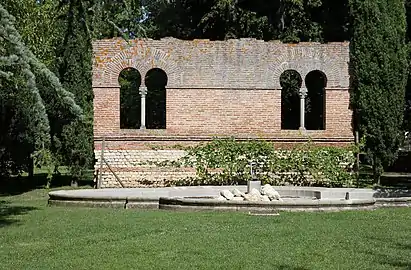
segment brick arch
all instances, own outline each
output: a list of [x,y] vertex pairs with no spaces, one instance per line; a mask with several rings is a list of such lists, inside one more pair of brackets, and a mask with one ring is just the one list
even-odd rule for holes
[[296,70],[300,74],[303,79],[302,87],[305,87],[305,78],[309,72],[316,70],[323,72],[327,77],[327,88],[337,88],[341,87],[340,78],[340,71],[341,69],[339,63],[327,56],[317,57],[304,57],[299,55],[283,53],[273,64],[272,62],[269,68],[273,75],[273,81],[275,89],[281,89],[280,82],[280,77],[283,72],[287,70]]
[[118,76],[123,69],[132,67],[139,71],[143,78],[148,71],[154,68],[160,68],[166,72],[168,79],[168,87],[179,85],[179,75],[180,73],[177,65],[173,61],[169,60],[169,55],[162,51],[161,50],[144,46],[133,46],[116,54],[116,55],[107,62],[103,72],[103,77],[105,82],[105,86],[116,87],[120,87],[118,80]]

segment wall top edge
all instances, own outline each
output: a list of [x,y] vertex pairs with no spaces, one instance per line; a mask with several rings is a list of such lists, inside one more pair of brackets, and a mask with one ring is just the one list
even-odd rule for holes
[[[233,138],[229,136],[163,136],[126,136],[111,135],[107,136],[94,136],[94,142],[105,140],[106,141],[148,141],[146,142],[155,141],[195,141],[210,141],[216,139],[222,139]],[[272,137],[244,137],[238,136],[234,138],[239,141],[246,141],[250,140],[265,141],[293,143],[294,142],[305,142],[309,141],[316,142],[320,142],[341,143],[339,142],[349,143],[354,142],[354,138],[350,136],[351,137],[317,137],[313,138],[308,136],[291,136],[286,138]]]
[[349,46],[349,41],[333,42],[322,43],[320,42],[309,42],[289,43],[285,43],[279,40],[273,40],[267,41],[259,39],[253,38],[245,38],[222,40],[196,39],[190,40],[179,39],[172,37],[166,37],[159,39],[143,38],[126,40],[119,37],[108,39],[102,39],[93,41],[93,45],[108,43],[119,42],[127,44],[128,43],[136,43],[150,41],[159,41],[189,43],[229,43],[242,42],[265,43],[273,43],[287,45],[291,47],[296,46],[303,46],[312,45],[319,46],[317,45],[328,46],[337,45]]
[[[272,88],[249,88],[251,87],[244,88],[238,87],[238,88],[216,87],[194,87],[166,86],[167,91],[168,90],[216,90],[227,91],[225,90],[242,91],[282,91],[282,89]],[[112,85],[107,86],[106,84],[93,84],[92,88],[99,89],[116,89],[120,88],[120,86],[114,85],[110,86]],[[326,87],[325,90],[328,91],[348,91],[351,89],[344,87]]]

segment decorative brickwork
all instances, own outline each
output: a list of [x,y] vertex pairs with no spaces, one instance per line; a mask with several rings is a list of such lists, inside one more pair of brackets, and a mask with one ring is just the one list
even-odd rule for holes
[[[94,103],[94,128],[96,157],[100,158],[101,141],[104,136],[109,148],[106,153],[108,161],[130,186],[137,186],[145,180],[153,179],[160,186],[162,179],[192,174],[186,171],[176,172],[168,168],[144,168],[126,161],[117,161],[110,156],[115,154],[119,160],[122,156],[132,160],[150,159],[151,154],[139,151],[154,145],[162,145],[171,146],[176,144],[189,145],[209,140],[214,136],[235,136],[240,139],[255,138],[272,141],[276,143],[287,144],[306,140],[308,135],[314,142],[330,144],[346,144],[352,141],[351,121],[352,113],[349,108],[349,43],[332,43],[326,44],[312,43],[284,44],[278,41],[268,42],[251,39],[220,41],[197,40],[187,41],[168,38],[160,40],[134,40],[127,42],[121,39],[100,40],[93,43],[94,57],[93,75]],[[136,68],[143,77],[151,68],[160,68],[166,72],[168,79],[166,90],[166,117],[167,121],[165,130],[120,130],[120,89],[118,78],[121,71],[128,67]],[[296,130],[281,130],[281,95],[280,76],[287,69],[293,69],[299,72],[304,81],[305,76],[312,70],[321,70],[327,78],[325,109],[326,115],[325,130],[307,131],[303,134]],[[116,186],[113,181],[114,177],[104,169],[104,187]],[[157,152],[166,159],[167,152]],[[123,167],[129,168],[129,172],[124,172]],[[182,155],[176,149],[176,155]]]

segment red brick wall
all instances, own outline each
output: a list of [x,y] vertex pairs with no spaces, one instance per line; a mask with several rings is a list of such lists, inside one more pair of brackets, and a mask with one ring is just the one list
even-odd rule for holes
[[168,75],[168,88],[205,89],[215,88],[230,89],[281,89],[279,78],[282,72],[288,69],[295,69],[304,78],[311,70],[322,70],[327,76],[328,82],[327,87],[331,89],[348,89],[349,85],[348,63],[349,59],[349,43],[330,43],[326,44],[312,43],[286,44],[277,41],[267,42],[251,39],[220,41],[197,40],[191,41],[184,41],[171,38],[157,40],[133,40],[128,43],[121,39],[112,39],[95,41],[93,45],[94,56],[93,87],[118,87],[118,76],[122,69],[129,67],[135,67],[143,76],[152,68],[157,67],[163,69]]
[[[301,136],[300,131],[281,130],[281,90],[249,90],[219,89],[167,89],[167,130],[120,130],[119,107],[119,88],[95,88],[94,107],[95,111],[94,124],[94,133],[96,137],[125,136],[129,135],[138,136],[228,136],[234,135],[241,137],[296,137]],[[352,113],[349,108],[349,94],[347,90],[326,89],[326,130],[316,131],[307,131],[307,135],[316,138],[337,138],[346,137],[349,141],[352,137],[351,126],[351,119]]]
[[281,125],[280,121],[281,117],[277,104],[281,104],[281,92],[273,90],[249,90],[227,89],[169,89],[167,95],[167,129],[173,133],[182,133],[194,135],[240,135],[253,134],[257,135],[272,134],[280,129]]
[[[311,70],[321,70],[327,75],[326,110],[326,131],[309,131],[309,136],[326,139],[345,137],[347,141],[352,140],[351,123],[351,112],[348,108],[349,96],[349,76],[348,72],[349,50],[348,43],[331,43],[327,44],[303,43],[293,45],[276,42],[266,42],[249,39],[222,41],[209,41],[205,40],[183,41],[169,38],[161,40],[134,40],[128,44],[121,39],[101,40],[94,43],[94,63],[93,74],[95,126],[94,131],[96,137],[125,136],[130,135],[136,138],[143,136],[210,136],[219,135],[223,136],[288,138],[301,137],[299,131],[281,131],[281,94],[279,80],[281,73],[288,69],[296,69],[304,79]],[[118,75],[125,67],[134,67],[144,76],[149,69],[156,67],[163,69],[168,75],[167,96],[167,130],[120,130],[119,107],[119,92]]]
[[94,101],[93,99],[94,107],[94,136],[100,136],[104,135],[115,134],[119,132],[120,126],[120,93],[119,88],[94,88]]
[[352,138],[353,134],[351,126],[352,122],[352,112],[349,107],[349,102],[350,96],[349,91],[345,90],[326,90],[326,122],[325,133],[327,137],[345,137]]
[[[184,41],[169,38],[160,40],[133,40],[128,43],[121,39],[100,40],[93,43],[94,56],[93,75],[94,103],[94,129],[96,157],[100,157],[101,141],[105,137],[107,151],[114,151],[126,160],[136,155],[127,151],[140,150],[158,147],[170,148],[177,144],[186,146],[208,141],[214,136],[234,136],[241,140],[252,138],[270,141],[280,146],[288,146],[295,143],[306,141],[309,137],[316,143],[332,145],[343,145],[353,141],[351,122],[352,113],[349,109],[349,75],[348,71],[349,43],[335,43],[323,44],[315,43],[285,44],[278,42],[268,42],[246,39],[223,41],[210,41],[204,40]],[[121,71],[128,67],[136,68],[143,78],[150,69],[156,67],[164,70],[168,76],[166,109],[167,121],[165,130],[120,130],[120,98],[118,78]],[[326,98],[326,129],[319,131],[308,131],[304,134],[297,130],[281,130],[281,95],[280,76],[286,69],[293,69],[299,72],[303,79],[311,70],[321,70],[327,75]],[[128,169],[139,171],[124,176],[132,187],[135,178],[146,180],[146,171],[141,172],[137,165]],[[179,172],[166,173],[166,177],[162,174],[150,174],[151,179],[177,177]],[[106,183],[113,181],[113,176],[106,175]],[[117,161],[113,161],[113,169],[124,173],[115,165]],[[116,185],[107,183],[107,187]]]

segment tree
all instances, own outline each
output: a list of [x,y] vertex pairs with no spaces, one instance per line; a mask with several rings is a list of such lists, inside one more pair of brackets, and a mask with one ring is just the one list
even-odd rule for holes
[[[62,133],[66,125],[70,125],[77,118],[77,112],[71,110],[73,108],[74,99],[73,95],[64,89],[56,76],[49,69],[56,70],[56,46],[61,40],[62,36],[61,25],[57,24],[58,9],[56,3],[50,1],[12,0],[6,0],[5,4],[10,11],[17,17],[16,24],[17,28],[22,34],[22,38],[30,49],[31,59],[30,63],[33,72],[36,78],[36,85],[44,102],[49,120],[50,128],[51,146],[37,152],[32,155],[37,166],[47,166],[50,172],[49,179],[53,170],[53,166],[58,166],[63,162],[61,154],[61,148],[64,143],[64,139]],[[76,111],[82,110],[76,105]],[[33,173],[31,168],[29,168],[29,173]],[[33,162],[29,160],[30,166]],[[37,60],[38,57],[41,61]]]
[[36,57],[50,69],[54,68],[56,54],[55,47],[61,40],[61,32],[56,23],[57,16],[56,1],[50,1],[18,0],[3,0],[2,5],[12,16],[16,18],[15,22],[15,26],[21,36],[22,40],[24,43]]
[[224,40],[232,38],[254,37],[255,38],[268,40],[273,39],[274,33],[266,17],[259,17],[253,12],[242,9],[237,5],[235,0],[194,1],[182,0],[176,1],[149,1],[147,4],[147,11],[151,14],[145,24],[146,25],[155,26],[150,28],[150,32],[155,38],[159,38],[167,36],[172,36],[176,38],[185,39],[205,38],[213,40]]
[[403,0],[350,0],[350,11],[352,18],[351,60],[354,95],[353,93],[353,103],[357,125],[360,135],[366,139],[365,150],[373,162],[374,179],[378,183],[383,170],[395,161],[397,152],[403,138],[402,126],[403,122],[405,88],[408,74],[407,47],[405,42],[406,34],[406,21],[404,4]]
[[[106,1],[99,0],[95,0],[93,5],[90,7],[93,11],[92,17],[93,37],[97,39],[117,37],[119,36],[124,38],[147,37],[150,27],[147,25],[143,25],[146,15],[147,16],[140,0],[104,0]],[[152,2],[160,2],[158,1],[149,1]]]
[[76,185],[78,180],[83,177],[85,171],[92,167],[94,159],[93,142],[93,95],[91,82],[92,80],[92,26],[92,15],[89,11],[93,8],[93,1],[75,0],[61,0],[58,7],[60,11],[60,15],[58,23],[63,33],[63,40],[57,48],[57,55],[62,56],[58,59],[57,68],[60,79],[65,89],[74,94],[77,104],[81,107],[84,112],[84,118],[78,119],[62,127],[61,132],[61,136],[62,140],[54,144],[59,146],[55,151],[59,153],[60,162],[65,165],[69,166],[72,177],[72,184]]
[[[0,174],[19,173],[24,170],[28,170],[31,163],[31,156],[37,152],[47,149],[50,145],[50,121],[49,116],[58,114],[70,121],[81,116],[82,111],[75,103],[72,95],[63,89],[56,76],[45,67],[23,43],[20,35],[14,26],[15,19],[0,4],[0,108],[1,112],[0,127]],[[44,100],[48,102],[46,107]],[[55,105],[50,108],[50,104]]]
[[269,22],[274,28],[276,35],[275,39],[280,39],[286,42],[317,41],[341,41],[348,40],[349,36],[348,17],[349,19],[348,5],[348,1],[320,0],[243,0],[239,0],[238,5],[245,9],[257,12],[258,16],[266,16]]

